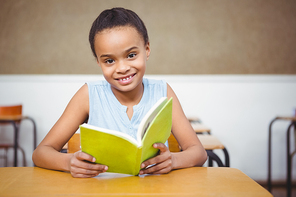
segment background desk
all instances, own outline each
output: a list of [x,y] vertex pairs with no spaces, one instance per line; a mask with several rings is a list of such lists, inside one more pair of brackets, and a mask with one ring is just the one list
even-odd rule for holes
[[220,167],[216,168],[198,167],[176,170],[164,175],[153,175],[141,177],[136,176],[120,177],[111,177],[103,174],[95,178],[88,178],[84,179],[78,178],[74,178],[68,173],[48,170],[35,167],[18,167],[16,168],[11,167],[7,168],[0,168],[0,196],[28,196],[32,197],[45,195],[46,196],[105,196],[109,195],[140,196],[214,196],[225,196],[229,197],[234,196],[253,196],[272,196],[269,192],[243,173],[237,169]]

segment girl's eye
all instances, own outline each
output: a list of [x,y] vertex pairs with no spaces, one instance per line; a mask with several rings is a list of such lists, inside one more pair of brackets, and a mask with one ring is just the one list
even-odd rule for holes
[[104,63],[110,64],[114,63],[114,60],[112,59],[108,59],[104,61],[106,62]]
[[136,56],[136,53],[130,53],[128,56],[128,58],[132,58]]

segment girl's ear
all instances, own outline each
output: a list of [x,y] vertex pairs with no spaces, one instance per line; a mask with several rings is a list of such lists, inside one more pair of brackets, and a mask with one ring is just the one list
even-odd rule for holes
[[150,45],[149,41],[146,45],[146,55],[147,59],[145,60],[148,60],[150,55],[151,49],[150,50]]

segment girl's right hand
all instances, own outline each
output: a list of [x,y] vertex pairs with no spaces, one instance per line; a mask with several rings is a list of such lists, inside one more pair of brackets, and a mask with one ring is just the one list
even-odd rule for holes
[[70,172],[73,177],[78,178],[87,178],[94,177],[100,174],[101,173],[106,172],[108,169],[108,167],[104,165],[93,163],[95,162],[95,158],[90,155],[80,151],[78,151],[73,154],[70,160]]

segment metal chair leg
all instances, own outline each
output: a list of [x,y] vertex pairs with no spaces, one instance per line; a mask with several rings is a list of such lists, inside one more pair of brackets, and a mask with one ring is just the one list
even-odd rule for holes
[[214,160],[218,165],[220,167],[225,167],[220,158],[211,150],[206,150],[207,153],[210,159]]
[[26,167],[27,166],[26,162],[26,158],[24,149],[19,146],[18,149],[22,152],[23,158],[23,167]]
[[224,147],[223,151],[225,156],[225,167],[230,167],[230,162],[229,159],[230,161],[229,156],[227,149]]
[[8,158],[7,160],[8,156],[8,153],[7,155],[8,148],[5,148],[5,158],[4,156],[5,160],[5,167],[9,166],[8,165]]
[[209,154],[207,150],[208,158],[208,167],[213,167],[213,160],[211,156],[210,157],[211,153]]
[[292,160],[293,154],[290,155],[290,131],[292,127],[296,123],[292,122],[289,126],[287,132],[287,184],[286,182],[287,188],[286,186],[287,193],[287,197],[291,197],[292,182],[291,177],[292,169],[291,165],[292,167]]
[[[3,155],[5,167],[8,167],[8,149],[10,148],[14,148],[14,145],[9,145],[11,146],[8,146],[2,149],[4,149],[4,157]],[[27,166],[26,159],[26,155],[24,149],[22,147],[18,146],[18,150],[20,150],[22,154],[23,163],[23,167],[26,167]]]
[[268,141],[268,172],[267,183],[268,191],[271,192],[272,185],[271,184],[271,131],[273,123],[278,119],[276,118],[272,120],[269,125]]

